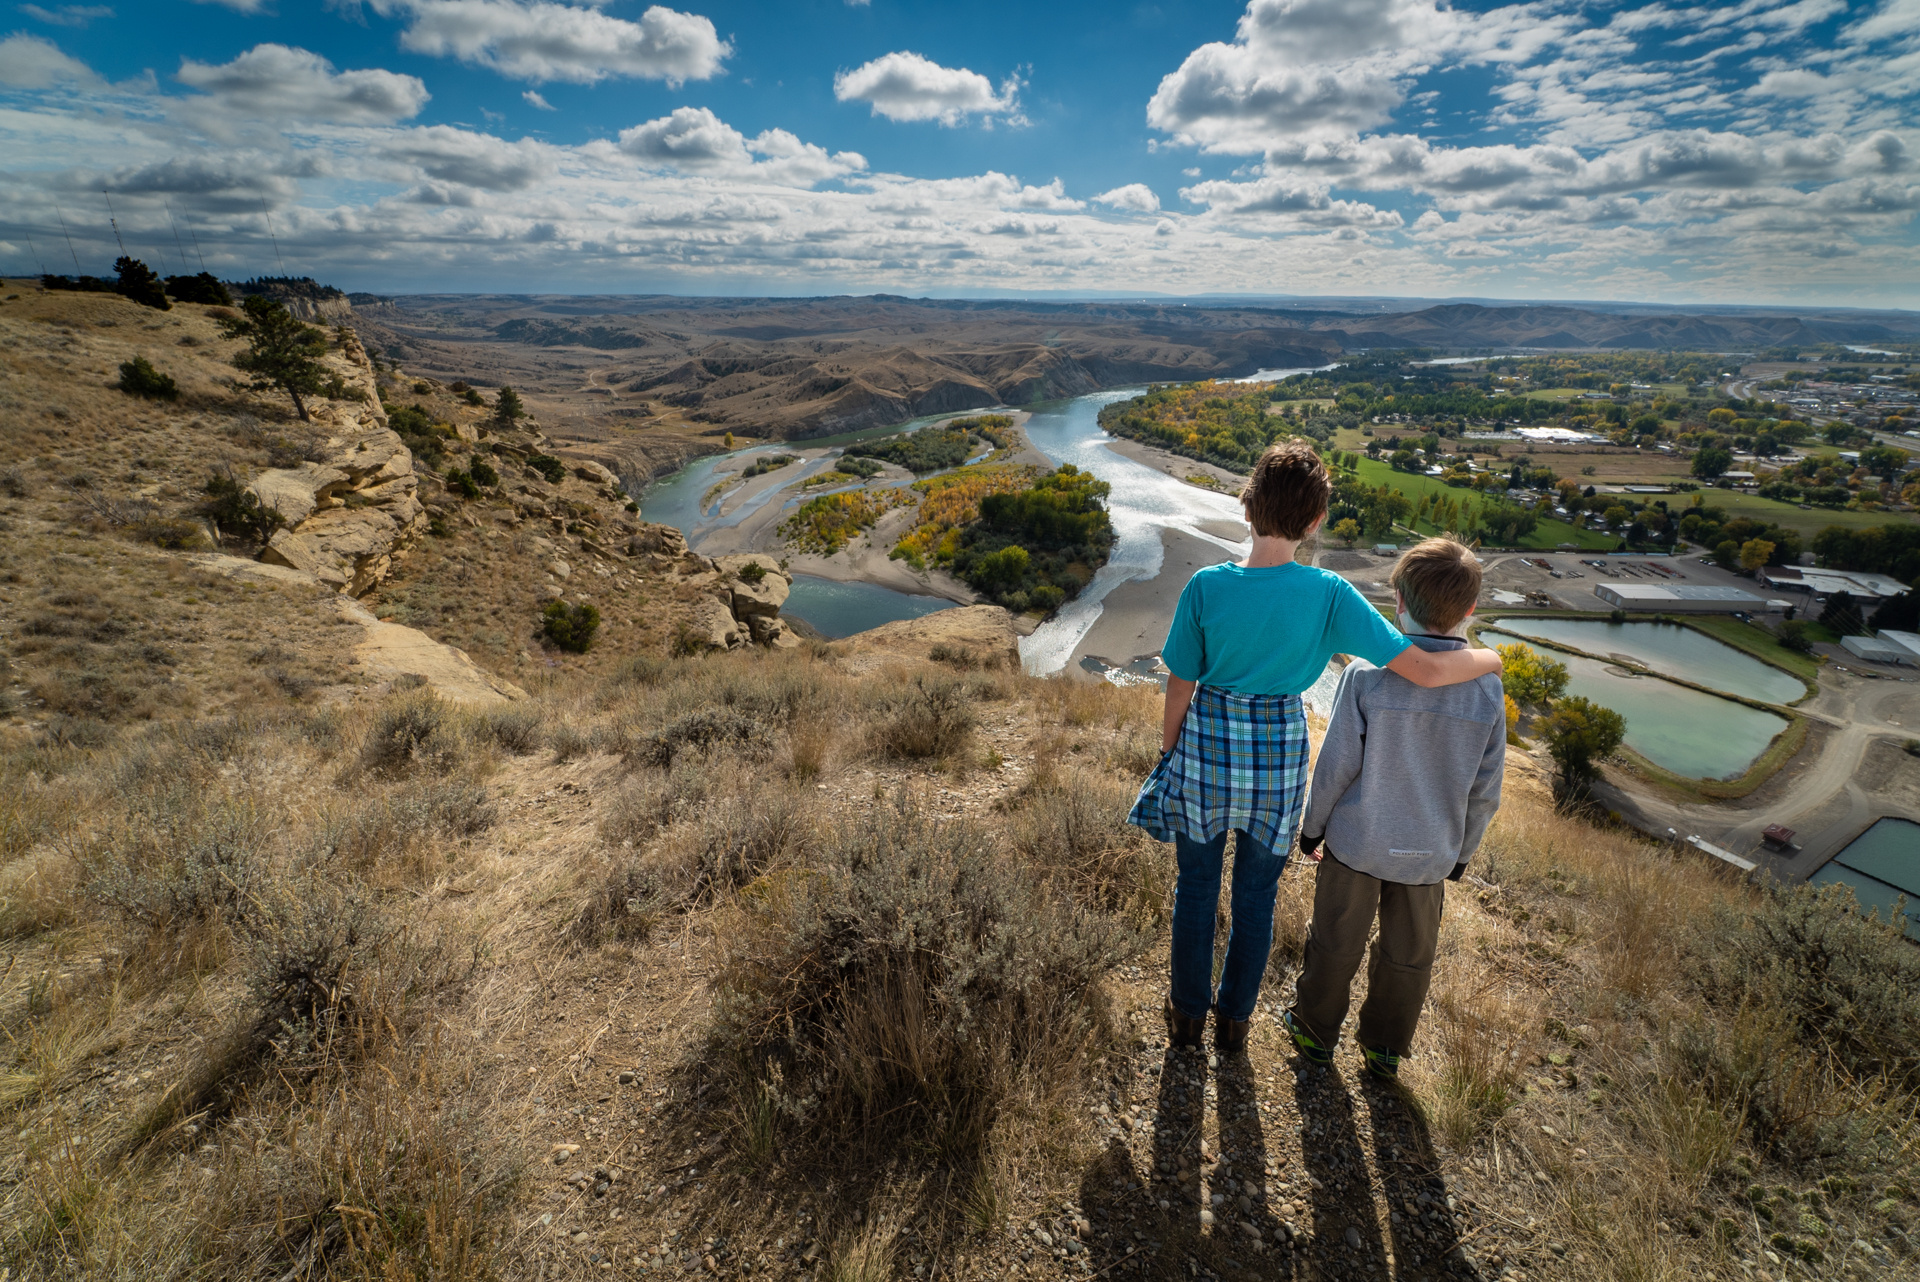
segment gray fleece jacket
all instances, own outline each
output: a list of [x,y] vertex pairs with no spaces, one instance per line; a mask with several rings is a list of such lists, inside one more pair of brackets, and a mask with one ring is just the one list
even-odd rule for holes
[[[1490,674],[1468,682],[1429,690],[1357,658],[1344,670],[1336,691],[1333,712],[1315,767],[1300,833],[1304,843],[1324,836],[1326,846],[1345,866],[1383,880],[1414,885],[1438,883],[1472,856],[1499,804],[1506,742],[1505,700],[1500,678]],[[1455,638],[1413,636],[1412,643],[1430,651],[1465,648],[1465,641]]]

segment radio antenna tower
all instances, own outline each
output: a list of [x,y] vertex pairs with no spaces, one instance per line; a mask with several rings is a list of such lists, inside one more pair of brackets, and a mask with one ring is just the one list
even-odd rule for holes
[[79,262],[71,240],[70,232],[64,222],[64,213],[56,202],[56,212],[62,227],[63,234],[69,247],[77,275],[82,274]]
[[162,199],[169,217],[169,221],[182,263],[183,275],[186,267],[186,261],[184,253],[184,247],[179,238],[177,224],[172,213],[170,205],[170,199]]
[[276,253],[276,259],[283,277],[288,274],[277,244],[277,237],[273,230],[270,211],[263,194],[260,199],[270,237]]
[[109,211],[111,226],[123,257],[127,255],[126,248],[118,230],[111,203],[107,190],[103,188],[102,193]]

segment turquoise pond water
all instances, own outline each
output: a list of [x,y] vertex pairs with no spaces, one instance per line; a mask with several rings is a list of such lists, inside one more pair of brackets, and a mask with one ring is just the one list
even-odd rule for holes
[[1904,818],[1882,818],[1809,878],[1810,886],[1849,885],[1863,910],[1891,921],[1904,895],[1908,917],[1906,932],[1909,937],[1920,941],[1920,825]]
[[1651,676],[1625,676],[1618,667],[1561,651],[1553,654],[1569,671],[1568,693],[1587,698],[1619,713],[1626,720],[1625,744],[1660,767],[1686,777],[1721,780],[1740,776],[1789,723],[1787,718]]
[[1746,698],[1782,705],[1808,693],[1802,681],[1704,633],[1679,625],[1648,622],[1615,623],[1605,620],[1502,618],[1499,628],[1532,639],[1563,644],[1595,655],[1627,657],[1655,671]]

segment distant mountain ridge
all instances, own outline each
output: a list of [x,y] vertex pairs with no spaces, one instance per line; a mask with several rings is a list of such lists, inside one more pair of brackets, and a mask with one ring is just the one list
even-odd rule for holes
[[1500,306],[1455,302],[1397,311],[1159,300],[918,299],[895,295],[770,298],[602,297],[482,294],[381,297],[358,316],[375,345],[416,367],[467,378],[495,369],[500,380],[562,391],[561,370],[594,369],[592,384],[573,393],[627,419],[645,402],[719,429],[797,439],[899,423],[927,414],[1033,402],[1140,383],[1245,377],[1261,370],[1315,368],[1369,348],[1444,352],[1640,348],[1741,352],[1833,342],[1891,341],[1920,334],[1920,316],[1823,312],[1810,319],[1788,313],[1589,308],[1543,304]]

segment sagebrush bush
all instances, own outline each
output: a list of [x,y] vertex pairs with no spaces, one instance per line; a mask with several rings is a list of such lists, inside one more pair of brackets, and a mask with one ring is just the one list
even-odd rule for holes
[[543,717],[539,711],[525,706],[510,706],[487,709],[478,715],[477,724],[481,733],[504,750],[515,755],[527,755],[538,748]]
[[461,746],[450,708],[432,692],[418,691],[399,697],[381,709],[363,741],[359,756],[359,766],[370,773],[393,776],[421,767],[441,773],[451,768],[460,755]]
[[667,830],[650,858],[666,885],[683,904],[709,903],[766,873],[800,860],[812,850],[817,837],[817,820],[810,795],[775,784],[736,778],[732,790],[708,796],[697,812]]
[[112,822],[89,860],[91,896],[129,921],[154,931],[171,931],[253,912],[268,875],[266,822],[248,798],[205,793],[196,781],[181,779],[170,786],[133,798],[126,811]]
[[963,686],[955,681],[916,677],[910,685],[888,695],[872,732],[873,746],[885,756],[900,759],[946,758],[957,754],[970,742],[976,720]]
[[684,754],[692,753],[705,755],[723,747],[750,759],[763,758],[771,752],[772,728],[758,718],[729,707],[719,707],[690,712],[633,745],[628,754],[637,763],[666,769]]
[[1170,904],[1171,863],[1162,846],[1126,822],[1138,785],[1097,771],[1076,769],[1049,774],[1045,786],[1030,788],[1008,822],[1014,848],[1028,865],[1061,879],[1083,903],[1105,910],[1122,912],[1144,925],[1158,925]]
[[[1099,976],[1140,947],[1144,937],[1113,918],[1085,911],[1045,888],[978,827],[937,823],[908,805],[883,808],[826,834],[805,868],[769,873],[742,892],[739,929],[723,932],[728,952],[719,987],[714,1039],[721,1062],[734,1065],[741,1091],[774,1091],[795,1132],[884,1155],[913,1147],[973,1160],[983,1156],[1009,1111],[1063,1099],[1081,1086],[1109,1026]],[[779,1094],[778,1082],[806,1083],[806,1099]]]
[[646,942],[660,918],[670,906],[670,898],[657,870],[629,861],[616,864],[597,880],[568,932],[573,943],[585,948],[597,948],[608,942],[639,943]]

